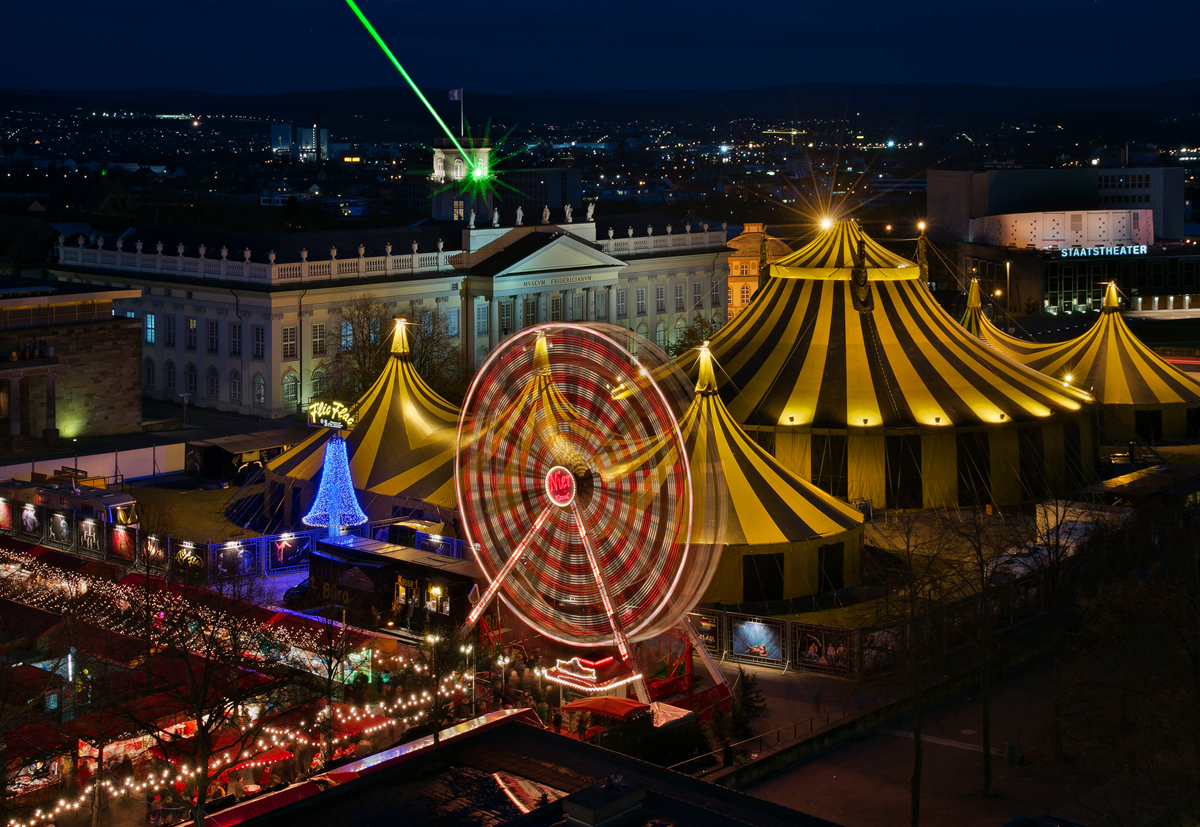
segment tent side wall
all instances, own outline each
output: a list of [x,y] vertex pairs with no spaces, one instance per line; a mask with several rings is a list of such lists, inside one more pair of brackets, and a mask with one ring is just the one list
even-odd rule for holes
[[728,545],[723,548],[716,573],[700,602],[706,603],[738,604],[755,601],[746,591],[745,573],[746,557],[765,557],[776,554],[782,555],[782,593],[778,600],[805,597],[827,591],[829,585],[823,585],[820,571],[821,549],[841,543],[843,548],[841,560],[841,587],[852,586],[861,583],[861,551],[863,531],[861,526],[852,531],[829,538],[819,538],[803,542],[774,544],[768,546]]
[[[848,500],[869,499],[875,508],[931,508],[954,507],[967,500],[972,479],[986,480],[991,502],[1002,507],[1044,497],[1069,485],[1090,482],[1095,474],[1095,462],[1099,452],[1098,426],[1091,411],[1085,410],[1073,415],[1051,417],[1041,421],[980,428],[901,430],[874,434],[852,429],[841,432],[797,427],[755,428],[761,434],[773,432],[774,456],[785,468],[830,493]],[[823,470],[818,473],[813,436],[825,442],[832,437],[845,439],[845,466],[829,469],[830,457],[823,458]],[[894,455],[890,456],[886,441],[895,437],[919,438],[919,448],[912,448],[909,466],[920,478],[904,477]],[[846,479],[845,491],[831,490],[830,480]],[[978,455],[963,454],[966,445],[978,445]],[[836,456],[831,462],[836,466],[842,460]]]

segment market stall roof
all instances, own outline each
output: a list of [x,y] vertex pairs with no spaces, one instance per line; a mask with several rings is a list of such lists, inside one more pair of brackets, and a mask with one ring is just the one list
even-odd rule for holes
[[[371,508],[372,499],[386,503],[395,498],[414,500],[452,510],[455,506],[453,468],[459,409],[433,391],[414,368],[404,320],[397,321],[390,357],[381,375],[352,409],[356,423],[346,439],[352,479],[365,511],[379,513],[381,508]],[[316,485],[323,462],[325,445],[335,432],[320,428],[299,444],[267,465],[267,480],[287,480],[293,485]]]
[[20,767],[31,762],[58,755],[70,749],[72,743],[69,737],[56,726],[39,721],[3,733],[4,750],[0,750],[0,766],[6,766],[10,769]]
[[968,328],[996,350],[1031,368],[1074,386],[1090,390],[1101,403],[1108,405],[1150,405],[1180,403],[1188,405],[1200,405],[1200,382],[1164,360],[1134,335],[1119,312],[1120,300],[1116,284],[1108,283],[1101,313],[1096,323],[1080,336],[1064,342],[1043,344],[1022,340],[1006,334],[981,313],[978,282],[973,282],[968,297]]
[[299,426],[283,428],[214,438],[190,442],[188,446],[209,446],[221,448],[231,453],[244,453],[296,445],[312,435],[309,429]]
[[609,696],[594,696],[579,699],[563,705],[562,710],[567,712],[586,711],[596,714],[623,720],[633,715],[651,709],[650,705],[630,698],[624,698]]
[[[392,719],[382,715],[377,715],[344,703],[334,701],[331,727],[336,740],[341,740],[363,733],[370,733],[384,728],[393,723]],[[317,723],[325,714],[326,705],[324,699],[317,699],[299,705],[279,714],[271,716],[263,721],[263,727],[275,734],[293,733],[303,731],[314,731],[318,729]]]
[[[870,242],[855,222],[842,220],[801,251],[772,266],[771,275],[750,305],[715,334],[709,347],[723,373],[716,378],[733,420],[744,425],[815,428],[970,427],[1018,421],[1036,422],[1055,414],[1075,414],[1092,401],[1088,393],[1026,368],[980,342],[939,306],[918,274],[920,269]],[[690,376],[698,376],[699,354],[694,350],[678,360]],[[853,281],[850,252],[861,244],[866,256]]]
[[[724,527],[720,537],[715,538],[719,545],[769,546],[831,537],[853,531],[863,525],[862,513],[785,469],[778,461],[749,437],[736,423],[718,394],[712,354],[708,346],[702,346],[697,353],[696,397],[680,423],[681,431],[688,446],[696,491],[724,498]],[[710,473],[719,474],[724,485],[714,486],[708,478]],[[719,529],[700,522],[692,530]],[[704,509],[718,512],[722,509]]]
[[[260,733],[257,737],[249,736],[241,730],[227,729],[213,733],[210,750],[212,775],[228,769],[272,763],[289,758],[293,755],[281,745],[273,742],[269,733]],[[152,747],[151,752],[158,757],[174,764],[191,761],[196,753],[196,737],[178,739]]]

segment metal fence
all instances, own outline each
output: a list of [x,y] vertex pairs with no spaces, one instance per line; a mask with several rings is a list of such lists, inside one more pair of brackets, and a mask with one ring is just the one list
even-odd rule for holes
[[[690,617],[707,649],[721,660],[801,671],[857,677],[889,669],[901,649],[918,643],[926,654],[935,655],[950,651],[967,641],[982,615],[983,601],[988,599],[991,619],[997,629],[1005,628],[1042,613],[1042,573],[1034,572],[1010,583],[993,586],[987,592],[942,605],[914,623],[890,619],[862,628],[826,626],[778,618],[745,614],[713,609],[697,609]],[[880,616],[889,615],[885,597]]]

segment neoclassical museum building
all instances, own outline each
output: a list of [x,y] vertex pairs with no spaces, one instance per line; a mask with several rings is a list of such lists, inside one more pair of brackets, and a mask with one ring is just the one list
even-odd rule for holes
[[581,208],[529,216],[487,214],[481,219],[426,221],[414,226],[280,234],[136,225],[117,236],[62,239],[52,274],[58,279],[140,291],[140,297],[114,300],[114,314],[142,320],[142,382],[145,395],[169,400],[188,392],[194,405],[273,417],[285,416],[324,391],[326,343],[332,308],[369,293],[401,315],[416,319],[433,307],[443,311],[465,354],[473,354],[477,365],[504,337],[523,327],[550,320],[605,321],[630,328],[665,347],[699,313],[721,323],[727,313],[727,229],[648,213],[589,219]]

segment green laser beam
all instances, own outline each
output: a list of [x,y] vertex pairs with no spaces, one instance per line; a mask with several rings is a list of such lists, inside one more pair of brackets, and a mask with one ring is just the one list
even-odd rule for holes
[[346,0],[348,5],[402,76],[435,119],[471,169],[472,175],[477,177],[477,167],[473,157],[465,152],[448,127],[440,116],[405,70],[389,48],[353,0]]

